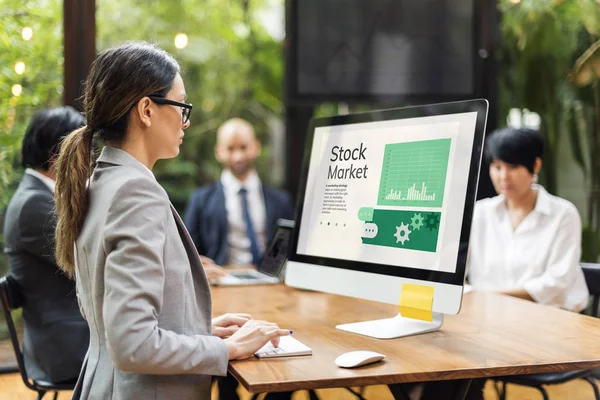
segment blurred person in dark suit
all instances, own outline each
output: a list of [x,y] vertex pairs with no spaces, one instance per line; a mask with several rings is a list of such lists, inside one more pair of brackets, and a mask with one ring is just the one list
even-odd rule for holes
[[80,313],[75,291],[75,283],[62,273],[56,265],[55,256],[54,234],[56,221],[54,197],[55,175],[54,166],[61,140],[70,132],[85,125],[85,118],[71,107],[62,107],[40,111],[33,118],[26,131],[22,145],[22,163],[27,170],[8,206],[4,225],[5,249],[9,264],[9,272],[17,281],[24,299],[23,312],[24,329],[23,354],[28,375],[35,380],[50,381],[56,383],[77,380],[89,343],[89,332],[87,323]]
[[258,265],[267,244],[274,234],[277,220],[281,218],[293,219],[293,206],[289,193],[264,185],[256,172],[255,163],[261,151],[261,146],[250,123],[240,118],[234,118],[223,123],[218,129],[215,156],[224,168],[219,181],[202,187],[193,193],[189,200],[185,213],[185,224],[200,254],[213,260],[218,265]]
[[[275,231],[277,220],[281,218],[293,219],[293,205],[289,193],[264,185],[257,173],[255,163],[261,152],[261,146],[255,135],[254,129],[248,121],[240,118],[233,118],[223,123],[218,129],[215,150],[216,159],[222,164],[223,170],[219,181],[201,187],[190,196],[185,213],[185,224],[201,257],[208,277],[211,281],[224,273],[219,266],[228,265],[258,265],[268,243],[271,239]],[[219,380],[219,400],[239,399],[236,389],[239,383],[229,374],[226,378]],[[290,399],[291,392],[267,394],[267,399]]]

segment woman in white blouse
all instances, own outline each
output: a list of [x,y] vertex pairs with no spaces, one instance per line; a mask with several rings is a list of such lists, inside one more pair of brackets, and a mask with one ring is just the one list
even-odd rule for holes
[[[475,206],[470,239],[467,269],[469,282],[476,290],[493,291],[574,311],[579,311],[586,307],[589,294],[579,262],[581,251],[581,223],[579,215],[574,205],[565,200],[549,194],[543,187],[535,183],[542,165],[544,138],[539,132],[528,129],[505,128],[492,133],[485,143],[485,157],[490,166],[490,176],[498,196],[478,201]],[[447,398],[449,393],[457,391],[462,381],[451,380],[426,383],[420,400]],[[471,400],[483,400],[483,390],[486,379],[474,379],[465,398]]]
[[581,253],[581,219],[573,203],[550,194],[541,186],[536,184],[538,174],[542,166],[544,139],[539,132],[529,129],[506,128],[491,134],[485,145],[485,157],[490,166],[490,176],[498,196],[478,201],[475,206],[469,247],[468,280],[475,290],[494,291],[573,311],[579,311],[586,307],[589,294],[579,262]]

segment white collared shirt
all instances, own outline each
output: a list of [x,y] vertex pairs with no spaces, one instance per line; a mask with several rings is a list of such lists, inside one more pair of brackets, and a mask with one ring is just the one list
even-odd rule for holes
[[265,250],[265,237],[266,213],[261,181],[256,172],[252,172],[243,183],[236,178],[229,170],[223,170],[221,177],[221,182],[224,189],[225,199],[225,203],[228,219],[228,236],[229,254],[228,265],[245,265],[252,264],[252,254],[250,250],[250,240],[246,234],[246,227],[243,216],[240,189],[245,186],[247,193],[247,197],[249,210],[254,229],[258,239],[259,249],[261,253]]
[[578,312],[587,306],[589,294],[583,273],[579,264],[581,252],[581,221],[577,209],[568,201],[549,194],[542,186],[534,185],[538,193],[535,207],[514,230],[502,195],[478,201],[475,205],[469,248],[468,268],[469,280],[475,290],[500,290],[524,288],[536,302]]
[[25,173],[26,173],[35,177],[42,181],[49,189],[53,194],[55,192],[55,188],[56,182],[52,179],[31,168],[26,168]]

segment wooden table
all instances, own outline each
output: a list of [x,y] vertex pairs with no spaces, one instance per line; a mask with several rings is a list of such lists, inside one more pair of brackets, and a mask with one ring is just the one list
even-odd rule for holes
[[[502,295],[475,292],[464,295],[461,312],[455,316],[447,316],[440,331],[421,335],[389,340],[380,340],[340,331],[335,329],[336,324],[391,317],[397,313],[397,306],[323,293],[298,290],[282,285],[264,285],[260,286],[213,288],[213,314],[217,315],[227,312],[249,312],[254,318],[277,322],[280,327],[293,330],[296,338],[313,349],[313,356],[261,360],[255,359],[231,362],[228,369],[249,392],[255,393],[428,381],[454,379],[468,379],[497,376],[600,368],[600,319],[565,311]],[[387,355],[386,361],[354,369],[343,369],[336,366],[333,361],[342,353],[354,350],[373,350]]]

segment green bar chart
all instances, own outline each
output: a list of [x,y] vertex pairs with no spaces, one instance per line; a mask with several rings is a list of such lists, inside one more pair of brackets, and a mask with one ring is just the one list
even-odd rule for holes
[[442,207],[443,199],[449,158],[451,139],[438,139],[433,140],[386,144],[378,196],[378,205],[392,206]]

